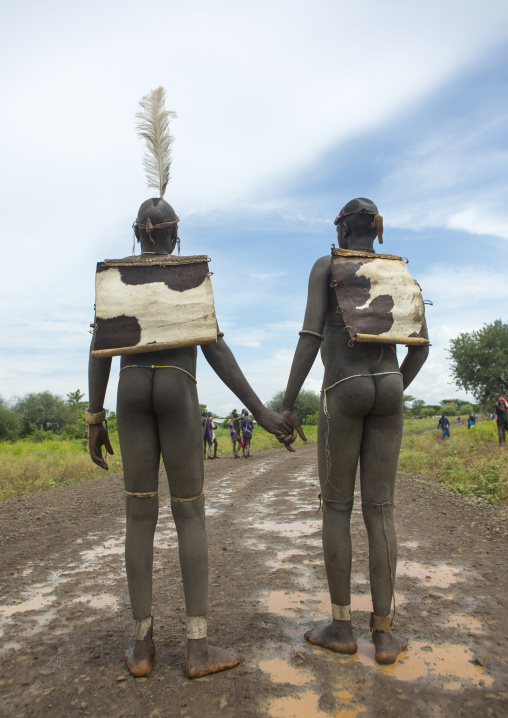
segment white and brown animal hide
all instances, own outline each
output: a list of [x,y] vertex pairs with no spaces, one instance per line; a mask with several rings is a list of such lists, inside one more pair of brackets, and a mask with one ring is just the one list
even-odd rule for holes
[[207,256],[190,257],[134,257],[121,260],[107,260],[97,264],[96,283],[96,297],[93,357],[105,357],[155,351],[217,342],[217,325]]
[[410,274],[402,258],[393,255],[373,254],[333,248],[331,261],[332,281],[335,290],[340,311],[346,326],[352,339],[359,342],[369,342],[414,345],[425,345],[429,343],[425,318],[424,305],[419,285]]

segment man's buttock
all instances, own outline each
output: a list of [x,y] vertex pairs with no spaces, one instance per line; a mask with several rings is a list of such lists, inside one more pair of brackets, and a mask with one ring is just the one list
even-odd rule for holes
[[[357,419],[368,415],[385,416],[391,416],[398,413],[402,410],[403,383],[398,368],[394,368],[386,374],[380,374],[376,376],[357,376],[343,377],[335,382],[324,382],[328,412],[333,416],[334,410]],[[379,372],[355,372],[355,374],[374,374]],[[380,372],[386,371],[380,368]]]

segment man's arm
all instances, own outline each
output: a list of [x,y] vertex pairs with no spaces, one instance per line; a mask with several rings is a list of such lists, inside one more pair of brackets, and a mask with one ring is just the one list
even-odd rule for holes
[[260,425],[269,432],[276,435],[280,439],[292,436],[292,430],[288,421],[283,417],[269,410],[265,407],[248,382],[240,368],[233,354],[221,336],[216,343],[204,345],[201,348],[206,359],[215,372],[224,383],[252,413]]
[[403,379],[403,386],[404,390],[408,387],[417,375],[428,357],[429,351],[429,346],[409,346],[407,354],[400,368]]
[[[93,358],[90,352],[88,373],[89,383],[89,411],[92,413],[97,413],[103,410],[104,401],[110,374],[112,358]],[[93,424],[89,426],[89,448],[92,461],[103,469],[108,470],[108,465],[102,457],[102,446],[105,446],[106,452],[112,455],[114,452],[111,446],[107,430],[105,424]],[[91,352],[93,348],[94,342],[92,338]]]
[[316,334],[302,333],[297,345],[284,398],[281,407],[281,411],[290,418],[293,426],[303,439],[304,437],[300,425],[293,413],[294,404],[309,372],[313,365],[321,344],[320,337],[315,334],[322,335],[324,329],[328,307],[328,291],[331,268],[330,257],[326,256],[317,260],[310,274],[308,290],[308,296],[303,329]]

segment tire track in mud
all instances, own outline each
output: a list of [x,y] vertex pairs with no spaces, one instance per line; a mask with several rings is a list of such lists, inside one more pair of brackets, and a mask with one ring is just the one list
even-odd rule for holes
[[205,486],[210,557],[209,636],[214,643],[239,649],[247,659],[237,669],[191,682],[184,678],[185,615],[174,528],[165,478],[160,481],[160,514],[154,546],[154,608],[157,663],[150,678],[136,680],[127,675],[121,655],[131,639],[131,622],[123,563],[123,493],[120,477],[106,478],[1,504],[2,535],[1,656],[0,690],[6,715],[203,716],[373,716],[409,712],[413,715],[505,715],[508,710],[508,682],[506,678],[506,542],[488,526],[502,527],[503,509],[452,494],[443,486],[399,476],[396,500],[396,521],[399,537],[396,629],[409,636],[410,646],[395,666],[375,666],[369,634],[368,546],[358,499],[355,504],[352,522],[354,555],[352,593],[353,620],[359,644],[358,656],[341,656],[307,645],[302,635],[313,623],[328,620],[330,605],[322,557],[315,447],[299,447],[296,454],[280,451],[257,452],[249,459],[207,461]]

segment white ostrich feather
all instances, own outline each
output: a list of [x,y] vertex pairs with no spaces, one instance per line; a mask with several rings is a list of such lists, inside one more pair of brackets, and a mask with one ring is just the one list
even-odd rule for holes
[[165,110],[165,89],[161,86],[144,96],[139,103],[141,110],[135,115],[138,121],[136,127],[138,134],[146,141],[146,151],[142,161],[146,172],[148,186],[156,189],[159,193],[159,198],[163,198],[170,177],[171,155],[171,147],[174,139],[170,133],[169,126],[170,119],[177,117],[176,112]]

